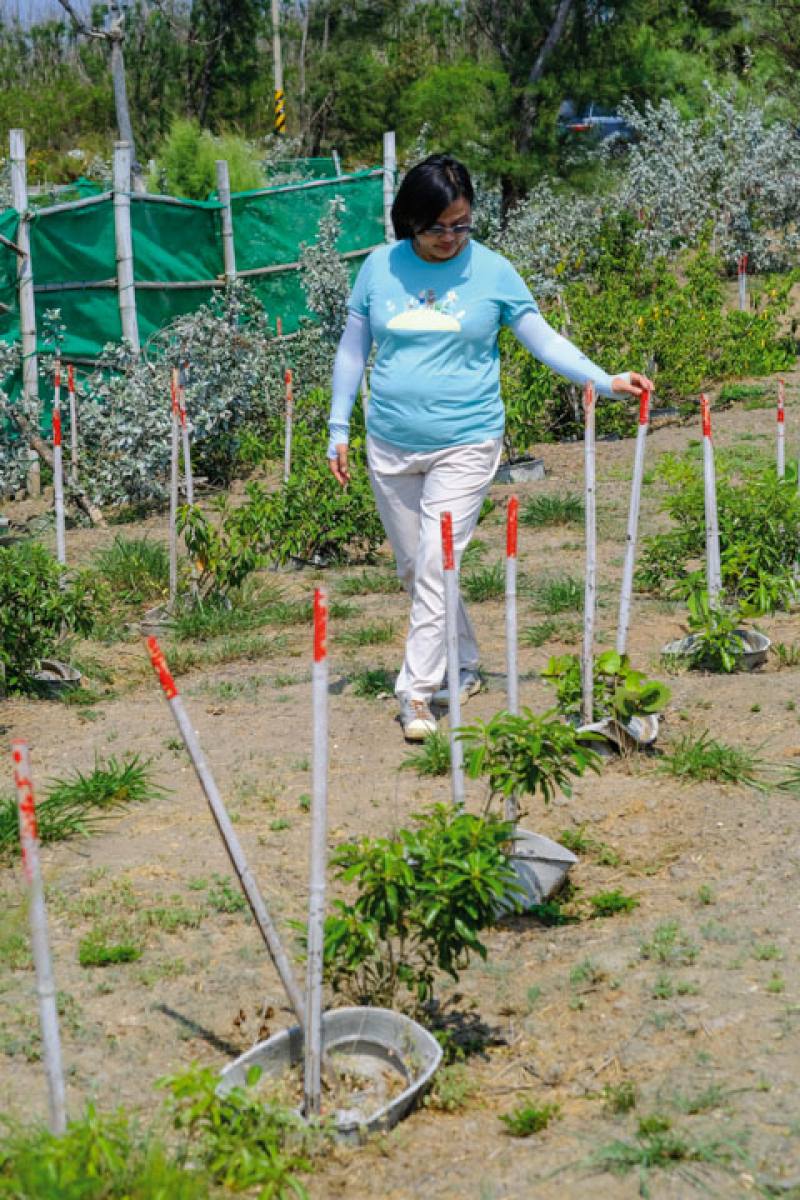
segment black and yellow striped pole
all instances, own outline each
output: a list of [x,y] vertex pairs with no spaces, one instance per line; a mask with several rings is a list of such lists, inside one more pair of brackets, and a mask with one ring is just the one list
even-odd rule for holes
[[286,126],[285,99],[285,94],[283,90],[276,88],[274,94],[274,126],[276,134],[285,134]]
[[286,127],[285,96],[284,92],[280,35],[280,0],[272,0],[271,8],[272,22],[274,74],[274,130],[277,135],[285,135]]

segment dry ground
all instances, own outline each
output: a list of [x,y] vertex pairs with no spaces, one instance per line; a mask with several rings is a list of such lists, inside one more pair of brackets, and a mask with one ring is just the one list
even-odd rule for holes
[[[800,1195],[800,961],[797,950],[800,849],[797,797],[714,785],[683,786],[657,772],[658,757],[613,762],[549,808],[532,807],[524,823],[551,836],[579,827],[617,852],[616,866],[586,855],[572,873],[580,896],[617,888],[639,899],[633,913],[553,928],[516,918],[489,934],[490,959],[468,970],[458,986],[459,1006],[490,1026],[494,1043],[467,1061],[460,1084],[462,1107],[453,1113],[423,1106],[397,1129],[358,1152],[341,1152],[307,1181],[313,1198],[477,1200],[596,1196],[622,1200],[639,1194],[639,1176],[599,1173],[587,1165],[595,1151],[617,1139],[633,1139],[639,1117],[662,1113],[696,1145],[720,1142],[746,1155],[728,1170],[713,1161],[649,1175],[653,1197]],[[227,906],[214,876],[230,877],[228,865],[139,640],[85,649],[113,668],[112,694],[88,709],[32,700],[7,701],[2,710],[4,754],[12,736],[29,739],[37,781],[92,767],[95,757],[134,751],[152,758],[168,795],[113,820],[101,835],[46,849],[43,855],[58,986],[65,995],[63,1031],[71,1109],[91,1097],[104,1107],[122,1103],[147,1112],[155,1103],[154,1080],[196,1059],[218,1067],[257,1038],[264,1001],[274,1008],[270,1031],[289,1023],[281,991],[252,923]],[[309,818],[300,798],[310,790],[310,632],[291,627],[263,658],[195,669],[180,679],[184,697],[265,895],[279,924],[304,916]],[[398,594],[354,596],[357,613],[332,625],[330,841],[387,832],[448,791],[447,780],[422,780],[400,766],[407,754],[390,700],[357,699],[350,682],[355,669],[399,663],[405,619],[405,598]],[[703,730],[788,765],[800,754],[796,667],[779,670],[774,659],[756,675],[677,674],[660,744]],[[0,1088],[11,1111],[46,1112],[41,1064],[30,1060],[35,1032],[33,974],[5,963],[0,972]],[[613,643],[633,443],[599,444],[601,639]],[[99,918],[124,926],[157,909],[171,914],[152,927],[140,961],[98,970],[78,966],[77,942]],[[527,577],[582,572],[582,530],[566,528],[522,531],[521,569]],[[503,602],[472,604],[489,685],[463,715],[487,717],[504,704]],[[660,646],[681,632],[679,608],[639,597],[629,646],[635,664],[658,675]],[[716,443],[773,452],[774,413],[736,409],[715,416]],[[541,446],[548,480],[514,489],[520,497],[581,489],[581,446]],[[520,650],[521,701],[538,710],[550,705],[551,691],[536,677],[550,653],[576,648],[570,614],[562,624],[567,640]],[[561,1116],[535,1137],[511,1140],[497,1117],[523,1103],[558,1103]],[[665,921],[675,921],[692,946],[685,961],[658,963],[641,950]],[[479,529],[487,564],[501,561],[506,488],[496,487],[497,510]],[[391,643],[350,650],[337,639],[342,631],[388,620],[395,624]],[[684,448],[698,429],[674,424],[657,429],[648,441],[648,467],[665,451]],[[788,379],[789,455],[800,442],[800,379]],[[21,917],[17,866],[0,869],[7,919]],[[307,596],[321,575],[304,570],[279,576],[287,597]],[[800,640],[797,617],[782,615],[760,623],[775,641]],[[86,530],[71,535],[72,555],[84,559],[114,534]],[[636,1110],[615,1115],[608,1097],[626,1080],[636,1088]],[[647,486],[641,531],[657,528],[660,484]],[[522,599],[521,626],[543,619]],[[123,532],[164,531],[156,520]],[[334,597],[338,579],[353,570],[324,575]],[[471,784],[470,807],[482,804],[482,790]]]

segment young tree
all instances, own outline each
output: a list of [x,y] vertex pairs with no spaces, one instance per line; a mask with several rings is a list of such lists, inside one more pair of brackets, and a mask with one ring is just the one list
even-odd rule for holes
[[87,37],[105,42],[109,49],[110,67],[114,96],[119,140],[129,143],[132,149],[132,175],[134,190],[145,191],[143,172],[137,157],[128,101],[123,49],[125,35],[123,14],[118,0],[107,0],[108,23],[104,30],[85,22],[69,0],[58,0],[68,14],[76,31]]

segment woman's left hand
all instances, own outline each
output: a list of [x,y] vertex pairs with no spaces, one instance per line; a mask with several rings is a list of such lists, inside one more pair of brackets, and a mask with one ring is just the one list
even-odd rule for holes
[[623,375],[615,376],[612,380],[612,388],[615,394],[628,394],[638,397],[645,391],[652,393],[654,389],[654,384],[647,376],[634,372],[628,372]]

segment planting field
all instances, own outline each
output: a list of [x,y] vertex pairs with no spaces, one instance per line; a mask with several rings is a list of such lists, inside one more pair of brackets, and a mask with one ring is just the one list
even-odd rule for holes
[[[573,845],[580,858],[563,901],[534,916],[512,917],[485,935],[489,953],[439,992],[447,1021],[464,1058],[442,1069],[426,1102],[395,1130],[358,1149],[329,1150],[303,1179],[311,1197],[355,1200],[581,1198],[800,1195],[800,959],[797,948],[800,792],[771,787],[800,767],[800,626],[792,613],[757,619],[777,650],[755,674],[666,673],[659,650],[680,634],[686,604],[636,595],[629,644],[632,665],[672,687],[656,752],[610,761],[549,806],[528,802],[522,825]],[[150,761],[158,793],[122,806],[93,835],[45,846],[43,855],[71,1116],[90,1098],[103,1111],[122,1105],[149,1118],[162,1100],[155,1081],[196,1061],[216,1069],[260,1038],[291,1023],[281,988],[243,901],[137,632],[120,641],[81,643],[74,654],[87,677],[81,704],[14,698],[2,704],[3,792],[11,792],[10,739],[28,739],[37,787],[133,754]],[[393,674],[401,659],[406,611],[386,547],[368,568],[263,572],[256,583],[272,597],[257,628],[162,640],[185,701],[271,912],[289,943],[296,945],[290,922],[306,919],[311,739],[311,624],[299,606],[323,582],[333,603],[330,638],[330,843],[390,833],[432,803],[449,801],[449,779],[402,768],[410,754],[376,670]],[[554,689],[539,677],[550,657],[580,648],[584,530],[579,505],[554,503],[564,523],[520,526],[520,700],[537,713],[554,706]],[[463,711],[464,720],[487,719],[505,705],[503,600],[496,567],[503,562],[506,499],[581,495],[584,451],[576,444],[539,446],[548,474],[544,483],[492,489],[493,509],[482,522],[461,574],[482,649],[487,686]],[[34,988],[18,863],[7,857],[0,868],[0,1087],[9,1111],[23,1117],[47,1114]],[[599,650],[613,648],[634,442],[598,443]],[[764,380],[767,407],[738,403],[713,414],[715,446],[743,464],[774,460],[776,379]],[[699,422],[662,421],[648,440],[640,537],[668,527],[661,508],[669,484],[653,469],[664,453],[683,454],[700,435]],[[118,534],[165,538],[162,520],[133,526],[70,532],[70,559],[87,563]],[[800,372],[786,374],[787,459],[800,452]],[[3,509],[12,520],[35,519],[48,503],[28,501]],[[481,811],[486,785],[468,781],[468,808]],[[733,748],[708,767],[710,738]]]

